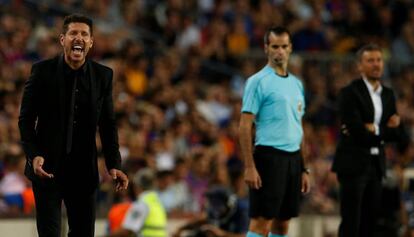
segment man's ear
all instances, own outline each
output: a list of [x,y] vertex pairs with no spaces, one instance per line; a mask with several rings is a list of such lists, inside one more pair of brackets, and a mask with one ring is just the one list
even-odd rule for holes
[[59,38],[60,36],[60,40],[59,40],[62,47],[64,44],[64,35],[62,34],[60,34]]

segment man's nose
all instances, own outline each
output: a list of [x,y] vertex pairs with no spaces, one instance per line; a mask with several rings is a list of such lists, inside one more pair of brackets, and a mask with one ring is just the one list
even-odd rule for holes
[[82,35],[80,34],[76,34],[74,38],[76,39],[74,40],[81,40],[82,39]]
[[374,62],[373,65],[374,68],[379,68],[381,64],[380,62]]

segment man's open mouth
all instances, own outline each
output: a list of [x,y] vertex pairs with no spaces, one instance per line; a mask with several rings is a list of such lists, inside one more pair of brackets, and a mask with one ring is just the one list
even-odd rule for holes
[[82,46],[78,45],[74,45],[73,47],[72,45],[72,51],[76,53],[83,53],[84,52],[84,48]]

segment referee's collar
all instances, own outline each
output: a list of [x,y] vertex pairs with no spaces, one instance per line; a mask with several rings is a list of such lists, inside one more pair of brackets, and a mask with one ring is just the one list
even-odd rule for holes
[[272,71],[275,75],[281,78],[287,78],[289,77],[289,73],[290,72],[286,71],[286,75],[281,75],[276,72],[276,70],[269,65],[267,63],[266,67],[268,67],[268,69]]

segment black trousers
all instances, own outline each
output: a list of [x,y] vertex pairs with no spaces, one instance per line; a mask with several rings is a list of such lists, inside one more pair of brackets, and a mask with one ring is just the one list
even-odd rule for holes
[[90,192],[83,192],[79,190],[68,191],[64,191],[55,183],[46,186],[33,182],[33,188],[36,206],[36,223],[39,237],[60,237],[61,231],[61,218],[62,202],[64,203],[67,213],[69,230],[68,237],[94,237],[95,223],[96,195],[96,191]]
[[376,223],[378,216],[378,211],[380,207],[381,193],[382,188],[381,181],[381,176],[378,168],[371,164],[368,171],[360,175],[338,175],[338,179],[340,186],[340,206],[341,222],[339,228],[339,237],[369,237],[374,236]]

